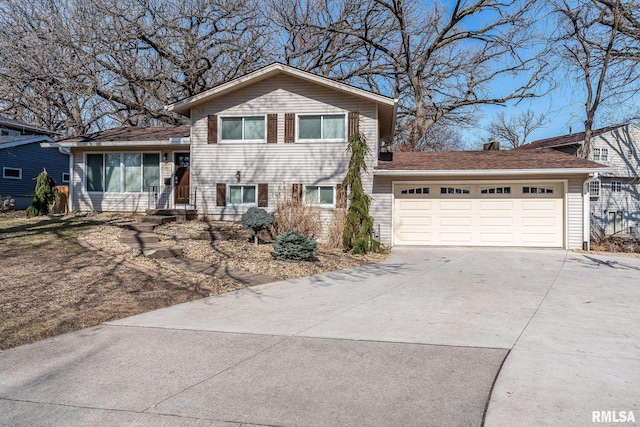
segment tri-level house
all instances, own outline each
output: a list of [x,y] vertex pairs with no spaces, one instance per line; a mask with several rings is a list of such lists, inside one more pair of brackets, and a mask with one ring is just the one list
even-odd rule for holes
[[69,156],[56,147],[51,137],[55,135],[55,132],[5,117],[0,116],[0,168],[2,175],[0,175],[0,197],[15,200],[15,209],[26,209],[33,201],[36,176],[45,169],[53,177],[58,184],[66,185],[69,181],[70,176],[69,163]]
[[[603,231],[608,234],[637,230],[640,225],[640,127],[633,124],[622,124],[594,130],[588,159],[610,166],[610,170],[599,174],[590,184],[590,194],[592,226],[599,231]],[[582,147],[585,133],[581,132],[534,141],[519,148],[526,150],[549,148],[576,156]]]
[[275,63],[166,107],[189,120],[189,126],[150,128],[118,128],[60,141],[62,145],[72,150],[72,209],[83,210],[142,212],[148,208],[188,207],[212,219],[237,220],[251,205],[273,210],[279,195],[289,192],[321,210],[323,220],[329,219],[335,210],[347,207],[348,199],[341,185],[349,163],[347,144],[352,133],[360,131],[367,139],[370,149],[363,184],[372,198],[371,211],[380,240],[387,245],[443,245],[581,247],[588,238],[588,203],[588,180],[607,167],[553,150],[438,153],[380,153],[382,146],[394,140],[397,100],[284,65]]

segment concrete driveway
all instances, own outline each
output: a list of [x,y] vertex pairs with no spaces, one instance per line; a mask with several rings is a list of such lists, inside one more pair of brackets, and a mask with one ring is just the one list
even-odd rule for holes
[[0,425],[256,425],[481,425],[486,414],[486,425],[583,425],[591,422],[592,410],[634,411],[640,420],[640,309],[640,258],[602,257],[549,250],[396,248],[385,263],[261,286],[151,312],[0,353]]

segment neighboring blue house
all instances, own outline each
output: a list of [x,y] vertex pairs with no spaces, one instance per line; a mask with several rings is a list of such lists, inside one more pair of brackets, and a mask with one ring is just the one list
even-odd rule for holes
[[34,195],[35,179],[44,168],[53,177],[58,185],[67,185],[69,181],[69,155],[62,152],[56,147],[41,147],[41,143],[48,145],[53,143],[51,136],[55,134],[51,131],[0,116],[0,198],[9,196],[15,200],[15,209],[25,209],[31,204]]

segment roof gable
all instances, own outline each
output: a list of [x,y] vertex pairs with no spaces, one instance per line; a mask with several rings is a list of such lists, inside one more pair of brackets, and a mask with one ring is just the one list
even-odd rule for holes
[[397,105],[397,100],[362,89],[321,76],[298,69],[281,63],[272,63],[272,64],[198,94],[169,105],[165,107],[168,110],[189,117],[191,108],[197,105],[227,94],[244,87],[251,85],[279,74],[284,74],[304,80],[342,92],[357,96],[374,102],[385,109],[393,110],[393,116],[395,122],[395,112]]
[[19,136],[0,136],[0,150],[19,146],[34,143],[53,142],[49,136],[45,135],[23,135]]

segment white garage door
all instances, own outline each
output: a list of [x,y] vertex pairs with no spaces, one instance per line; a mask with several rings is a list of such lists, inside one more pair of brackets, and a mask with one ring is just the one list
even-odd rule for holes
[[515,183],[494,184],[435,184],[395,184],[394,228],[394,245],[442,245],[487,246],[548,247],[563,247],[564,235],[564,184],[560,182],[550,183]]

